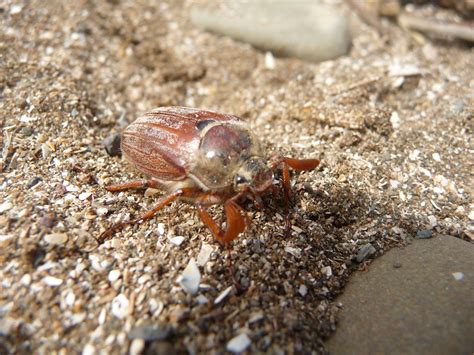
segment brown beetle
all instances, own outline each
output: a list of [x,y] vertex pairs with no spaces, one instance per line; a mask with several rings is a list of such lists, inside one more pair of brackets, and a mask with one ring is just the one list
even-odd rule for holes
[[[240,118],[232,115],[185,107],[162,107],[147,113],[128,126],[122,134],[121,147],[124,157],[142,172],[149,176],[149,180],[129,182],[105,187],[110,191],[120,191],[132,188],[147,187],[159,188],[168,192],[167,196],[160,200],[156,206],[139,218],[117,224],[105,231],[102,236],[106,237],[126,225],[149,219],[165,206],[178,198],[193,203],[196,207],[200,217],[221,245],[226,246],[246,228],[247,216],[239,203],[245,197],[252,199],[259,205],[261,195],[266,191],[273,188],[274,170],[281,166],[285,202],[287,211],[287,227],[289,227],[288,203],[291,189],[289,173],[289,167],[299,171],[312,170],[318,166],[319,159],[295,159],[278,156],[266,157],[257,138]],[[213,219],[205,208],[217,204],[223,204],[226,216],[226,226],[224,231]]]

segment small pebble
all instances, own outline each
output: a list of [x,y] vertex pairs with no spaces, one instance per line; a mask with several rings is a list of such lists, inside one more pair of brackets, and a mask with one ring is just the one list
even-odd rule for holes
[[189,316],[190,312],[187,310],[179,308],[177,308],[172,311],[171,311],[169,315],[169,319],[171,323],[178,323],[185,320],[189,318]]
[[71,291],[69,292],[68,292],[65,298],[65,303],[70,307],[72,307],[74,305],[76,298],[75,294]]
[[82,352],[82,355],[94,355],[96,354],[96,350],[94,346],[91,344],[89,343],[85,345]]
[[66,186],[66,191],[69,192],[77,192],[79,191],[79,187],[78,187],[74,185],[69,184],[67,185]]
[[35,121],[39,118],[38,117],[30,116],[26,114],[24,114],[20,116],[19,120],[22,122],[28,123],[29,122]]
[[431,238],[433,235],[433,231],[431,230],[421,230],[416,232],[416,237],[420,239],[424,239]]
[[149,300],[150,312],[152,312],[155,318],[156,317],[160,315],[164,308],[164,303],[159,300],[155,299],[151,299]]
[[259,311],[251,315],[248,321],[250,324],[253,323],[254,323],[264,318],[264,316],[263,312]]
[[44,236],[44,240],[49,244],[54,245],[59,245],[63,244],[67,242],[68,238],[67,234],[63,233],[52,233],[54,234],[49,234]]
[[171,238],[170,237],[169,242],[174,245],[179,246],[184,242],[185,238],[182,236],[176,236]]
[[89,198],[92,194],[91,192],[84,192],[80,194],[79,195],[78,197],[80,201],[83,201]]
[[198,295],[197,299],[196,297],[196,302],[199,304],[207,304],[209,301],[207,297],[203,295]]
[[52,151],[48,144],[44,143],[42,145],[41,143],[41,148],[42,158],[45,160],[49,157]]
[[[28,102],[23,98],[18,98],[15,103],[16,103],[16,106],[21,109],[24,109],[28,106]],[[31,128],[32,127],[23,127],[20,132],[24,135],[26,136],[30,136],[31,135],[33,131]]]
[[232,286],[231,286],[227,288],[214,300],[214,304],[216,305],[220,303],[231,291],[232,290]]
[[298,258],[301,257],[301,249],[292,247],[290,246],[286,246],[284,250],[288,253]]
[[13,204],[9,201],[5,201],[4,203],[0,204],[0,213],[3,213],[9,210],[13,207]]
[[38,184],[38,183],[42,181],[43,180],[39,177],[35,177],[29,181],[27,185],[27,188],[31,188]]
[[155,195],[159,193],[160,191],[159,189],[149,188],[148,187],[145,191],[144,196],[146,197],[150,197]]
[[435,175],[433,179],[435,183],[443,187],[447,187],[450,181],[445,177],[442,175]]
[[304,232],[304,230],[295,225],[292,225],[291,228],[293,230],[297,233],[300,234]]
[[191,258],[187,266],[183,272],[178,279],[178,282],[186,293],[193,295],[197,293],[199,286],[201,276],[198,267],[194,258]]
[[468,215],[468,218],[472,221],[474,221],[474,210],[471,210]]
[[10,14],[13,15],[19,14],[22,10],[24,8],[20,5],[13,5],[10,10]]
[[412,151],[409,155],[410,160],[415,160],[417,159],[421,152],[417,149],[416,149]]
[[99,314],[98,320],[98,324],[101,325],[103,325],[105,322],[107,315],[106,309],[104,307]]
[[392,125],[393,129],[397,129],[400,128],[400,120],[398,112],[395,111],[391,113],[390,121]]
[[47,285],[50,286],[55,287],[60,286],[63,282],[63,280],[55,277],[49,276],[45,276],[42,281]]
[[155,323],[157,324],[143,324],[132,328],[128,334],[128,339],[142,339],[148,342],[165,340],[173,335],[173,328],[166,324],[161,324]]
[[460,281],[464,279],[464,274],[461,272],[456,272],[452,273],[453,276],[456,281]]
[[302,286],[301,284],[298,290],[298,293],[303,297],[307,295],[308,290],[306,286],[307,285],[302,284]]
[[370,243],[367,243],[360,248],[357,257],[356,255],[356,260],[359,264],[370,256],[374,254],[375,254],[376,250],[374,246]]
[[30,274],[24,274],[20,280],[20,283],[25,286],[29,286],[31,283],[32,279]]
[[146,283],[147,281],[151,280],[151,276],[147,274],[143,274],[145,275],[140,276],[138,280],[138,283],[142,285]]
[[165,227],[164,223],[158,223],[157,231],[158,235],[163,236],[165,232]]
[[120,319],[122,319],[126,317],[129,313],[129,307],[130,303],[127,297],[123,294],[118,294],[112,301],[112,307],[111,305],[112,314],[116,317]]
[[433,188],[433,192],[439,195],[443,194],[445,193],[445,189],[441,187],[436,186]]
[[142,353],[144,349],[145,345],[145,341],[143,339],[137,338],[131,342],[129,353],[131,355],[138,355]]
[[3,317],[1,318],[0,319],[0,336],[5,337],[9,336],[19,325],[20,321],[13,318],[7,317]]
[[390,182],[389,182],[392,189],[396,189],[400,186],[400,182],[396,180],[390,180]]
[[202,245],[199,253],[197,257],[197,264],[202,267],[205,266],[209,259],[213,251],[214,250],[212,246],[206,243],[202,243]]
[[397,261],[398,262],[394,262],[393,265],[394,268],[399,268],[403,265],[401,263]]
[[242,333],[237,336],[233,338],[228,342],[226,346],[226,350],[233,353],[240,353],[244,351],[251,345],[251,341],[249,337],[244,333]]
[[276,65],[275,59],[272,53],[268,51],[268,52],[265,53],[265,65],[266,69],[272,70],[275,69]]
[[8,246],[14,239],[14,235],[8,234],[10,235],[0,235],[0,247],[3,247],[1,248]]
[[326,267],[321,268],[321,272],[325,275],[327,276],[325,277],[330,277],[334,274],[332,274],[332,270],[330,266],[326,266]]
[[119,133],[113,133],[103,140],[102,143],[107,153],[112,157],[117,156],[121,156],[121,148],[120,150],[121,137]]
[[96,211],[96,214],[99,216],[104,216],[108,213],[108,209],[105,207],[98,207]]
[[120,278],[121,274],[120,270],[114,269],[109,272],[108,277],[109,282],[113,283],[114,282]]
[[433,228],[437,226],[438,224],[436,217],[432,215],[430,215],[429,217],[428,215],[428,220],[430,224],[431,227]]

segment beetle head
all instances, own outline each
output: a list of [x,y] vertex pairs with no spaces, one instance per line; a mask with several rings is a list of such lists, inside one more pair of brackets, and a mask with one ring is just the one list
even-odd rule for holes
[[248,189],[254,192],[260,193],[266,190],[271,186],[273,179],[273,172],[265,163],[261,158],[255,157],[250,157],[250,158],[243,160],[236,172],[234,179],[234,189],[239,192]]

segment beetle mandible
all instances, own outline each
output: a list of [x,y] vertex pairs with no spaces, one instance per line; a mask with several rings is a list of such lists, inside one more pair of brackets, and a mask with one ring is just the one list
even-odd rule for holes
[[[210,230],[220,244],[226,246],[246,229],[247,216],[239,202],[248,197],[260,206],[260,196],[267,191],[274,189],[274,170],[282,167],[282,182],[286,211],[286,227],[289,228],[289,210],[288,206],[291,190],[289,168],[299,171],[311,171],[319,165],[319,159],[296,159],[276,155],[266,157],[259,141],[255,135],[241,119],[233,115],[186,107],[161,107],[151,111],[130,124],[124,131],[121,138],[121,149],[126,159],[140,171],[150,177],[148,180],[136,181],[106,186],[107,191],[117,192],[133,188],[148,187],[157,188],[165,191],[169,194],[161,199],[154,207],[139,218],[118,223],[102,233],[102,237],[108,237],[115,231],[127,225],[152,218],[161,209],[176,199],[180,199],[194,204],[202,221]],[[226,217],[225,228],[216,223],[208,212],[207,207],[218,204],[223,205]]]

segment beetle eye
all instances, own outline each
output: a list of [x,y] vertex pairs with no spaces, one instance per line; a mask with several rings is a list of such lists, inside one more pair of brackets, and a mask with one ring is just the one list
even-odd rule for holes
[[240,175],[238,175],[235,177],[235,181],[236,185],[239,185],[244,184],[248,182],[246,178]]

